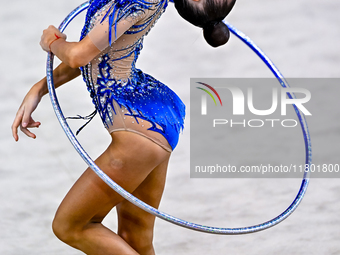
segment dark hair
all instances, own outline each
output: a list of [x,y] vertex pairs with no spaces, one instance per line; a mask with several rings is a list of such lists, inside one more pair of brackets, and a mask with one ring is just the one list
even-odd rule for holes
[[202,8],[196,6],[189,0],[174,0],[175,7],[182,18],[183,18],[194,25],[203,28],[203,32],[205,40],[213,47],[217,47],[226,43],[229,39],[230,34],[228,28],[222,21],[229,13],[235,4],[236,0],[204,0]]

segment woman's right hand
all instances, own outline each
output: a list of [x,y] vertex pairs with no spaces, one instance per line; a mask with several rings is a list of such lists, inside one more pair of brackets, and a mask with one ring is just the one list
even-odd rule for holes
[[38,105],[41,99],[41,96],[39,95],[39,91],[33,86],[29,92],[28,92],[23,101],[17,112],[17,113],[12,125],[12,134],[16,142],[19,139],[18,134],[18,127],[20,127],[20,130],[29,137],[30,137],[34,139],[37,137],[34,133],[30,132],[28,128],[37,128],[39,127],[41,123],[39,122],[34,121],[31,115]]

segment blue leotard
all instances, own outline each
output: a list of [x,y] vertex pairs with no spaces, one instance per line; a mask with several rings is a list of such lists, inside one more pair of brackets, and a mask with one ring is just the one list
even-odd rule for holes
[[86,16],[85,26],[82,31],[81,39],[88,35],[101,52],[98,56],[93,59],[89,64],[81,68],[82,74],[93,102],[106,128],[111,132],[124,130],[138,133],[152,140],[168,150],[173,150],[178,142],[179,134],[183,127],[185,112],[185,106],[178,96],[168,87],[151,76],[136,68],[135,63],[142,48],[144,38],[167,7],[167,0],[92,0]]

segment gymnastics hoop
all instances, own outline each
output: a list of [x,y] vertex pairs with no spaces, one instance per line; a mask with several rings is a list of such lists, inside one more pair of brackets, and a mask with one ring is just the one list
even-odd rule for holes
[[[298,193],[291,205],[281,214],[269,221],[253,226],[237,228],[224,228],[205,226],[189,222],[175,217],[160,211],[143,202],[126,191],[107,176],[94,162],[80,144],[74,135],[67,123],[59,104],[55,91],[53,79],[53,61],[54,57],[52,53],[48,53],[46,70],[47,74],[47,81],[51,102],[58,119],[63,129],[73,146],[88,165],[103,181],[124,198],[145,211],[151,214],[174,224],[194,230],[208,233],[230,235],[244,234],[256,232],[272,227],[286,219],[297,207],[303,199],[307,189],[309,181],[309,172],[304,173],[302,182]],[[272,72],[280,83],[283,88],[290,87],[280,72],[262,50],[257,47],[251,40],[251,39],[231,25],[226,23],[232,33],[240,39],[246,44],[259,56]],[[304,114],[294,105],[293,105],[301,126],[304,138],[306,155],[305,164],[310,165],[312,157],[311,142],[307,123]],[[89,7],[89,2],[85,2],[73,10],[63,21],[59,27],[59,31],[63,32],[69,23],[80,13]],[[294,93],[287,93],[289,98],[295,98]]]

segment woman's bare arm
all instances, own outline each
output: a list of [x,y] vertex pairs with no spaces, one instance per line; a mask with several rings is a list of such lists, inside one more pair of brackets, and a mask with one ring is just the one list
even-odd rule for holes
[[[53,26],[50,26],[44,30],[41,39],[40,44],[43,50],[54,53],[62,62],[54,71],[53,75],[56,88],[78,76],[80,72],[78,68],[87,64],[102,51],[92,42],[88,34],[79,42],[67,42],[65,34],[61,33],[58,29]],[[46,77],[33,86],[24,99],[17,113],[12,126],[12,133],[15,140],[18,141],[18,128],[29,137],[36,138],[35,134],[29,131],[28,128],[36,128],[40,126],[40,122],[34,121],[31,115],[38,105],[43,95],[44,95],[48,92],[47,88]],[[139,19],[133,19],[129,21],[127,20],[122,21],[117,30],[117,38],[133,25]],[[108,43],[107,34],[103,33],[104,37]]]
[[[55,89],[62,85],[70,81],[79,76],[81,72],[79,68],[72,68],[68,65],[63,62],[53,71],[53,77]],[[46,77],[40,81],[33,86],[36,86],[39,91],[39,93],[41,97],[48,93],[47,82]]]
[[[90,62],[94,57],[100,53],[98,49],[87,36],[81,42],[66,42],[66,36],[53,26],[49,26],[43,33],[40,44],[43,49],[48,52],[51,51],[63,62],[53,71],[54,83],[56,88],[62,85],[80,75],[80,71],[78,67],[83,66]],[[42,98],[48,91],[46,77],[34,84],[26,95],[21,105],[18,110],[12,125],[12,134],[15,140],[18,141],[18,127],[26,135],[32,138],[36,138],[35,134],[31,132],[28,128],[38,128],[41,123],[33,120],[32,115]]]
[[[20,126],[20,129],[23,133],[32,138],[36,138],[36,135],[28,130],[28,128],[38,128],[41,123],[34,121],[31,115],[38,105],[44,95],[48,93],[47,82],[46,77],[41,80],[32,86],[30,90],[26,95],[21,105],[18,110],[15,118],[12,125],[12,134],[15,140],[18,141],[18,129]],[[77,68],[72,68],[64,63],[61,63],[53,72],[54,82],[56,88],[75,78],[80,75],[80,70]]]
[[77,68],[83,66],[87,64],[96,56],[100,53],[100,50],[96,47],[87,35],[84,39],[79,42],[66,42],[66,35],[62,33],[56,28],[54,26],[50,26],[44,30],[42,35],[40,44],[43,49],[48,52],[51,51],[63,62],[73,68]]

